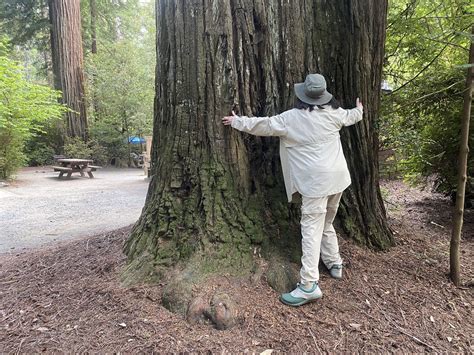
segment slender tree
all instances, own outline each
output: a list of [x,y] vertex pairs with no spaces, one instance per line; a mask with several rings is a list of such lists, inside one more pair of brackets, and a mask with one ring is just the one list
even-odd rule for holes
[[[474,46],[471,39],[468,66],[465,88],[464,97],[463,111],[461,119],[461,135],[458,162],[458,180],[456,196],[456,203],[453,218],[453,225],[450,246],[450,276],[453,282],[456,286],[460,286],[460,260],[459,256],[460,244],[463,222],[466,183],[467,177],[467,163],[469,151],[469,130],[471,115],[472,92],[473,88],[474,62]],[[471,35],[474,36],[474,27],[472,27]]]
[[168,266],[183,265],[189,272],[180,274],[193,275],[226,270],[242,272],[252,270],[252,255],[259,253],[271,259],[279,257],[297,260],[300,243],[297,205],[287,203],[281,175],[277,139],[247,136],[223,127],[220,119],[234,108],[244,115],[272,115],[293,107],[293,83],[303,81],[307,73],[319,72],[327,76],[329,89],[347,106],[353,106],[357,96],[361,97],[367,109],[363,122],[342,132],[343,142],[353,181],[351,188],[345,192],[340,209],[340,225],[345,234],[362,244],[379,249],[387,248],[392,242],[378,185],[376,119],[378,110],[386,19],[387,2],[376,0],[351,0],[290,2],[274,0],[237,0],[213,3],[207,0],[181,2],[163,0],[156,2],[157,30],[157,55],[152,178],[143,212],[124,248],[130,262],[126,275],[140,278],[166,271]]
[[71,110],[66,113],[66,119],[67,135],[73,137],[81,137],[87,140],[87,119],[84,98],[83,50],[82,45],[81,25],[80,0],[49,0],[49,10],[51,26],[51,42],[55,88],[62,91],[62,102],[68,106]]
[[90,12],[91,20],[90,18],[91,34],[91,52],[94,54],[98,53],[97,52],[97,31],[96,27],[97,17],[97,9],[96,0],[90,0],[89,2],[90,8]]

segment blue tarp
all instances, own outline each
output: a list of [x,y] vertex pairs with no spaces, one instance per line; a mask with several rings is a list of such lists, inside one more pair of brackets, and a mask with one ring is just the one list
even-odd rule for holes
[[128,142],[132,144],[138,144],[142,143],[142,144],[146,142],[146,140],[145,139],[140,137],[134,136],[135,137],[130,137],[128,138]]

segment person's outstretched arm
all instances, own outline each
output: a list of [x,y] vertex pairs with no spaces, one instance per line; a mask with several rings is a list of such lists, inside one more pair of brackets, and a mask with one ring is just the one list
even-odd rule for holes
[[344,126],[350,126],[362,120],[363,116],[363,106],[358,97],[356,100],[356,108],[352,109],[339,109],[343,111],[341,119],[341,124]]
[[280,115],[269,117],[255,117],[237,116],[233,110],[232,112],[232,116],[227,116],[222,119],[222,123],[225,125],[231,125],[231,127],[243,132],[244,132],[259,136],[283,136],[287,134],[287,129],[283,117]]

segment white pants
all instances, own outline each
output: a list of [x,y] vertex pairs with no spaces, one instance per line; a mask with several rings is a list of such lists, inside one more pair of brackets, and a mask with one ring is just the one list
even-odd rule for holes
[[300,273],[301,283],[313,282],[319,280],[319,271],[318,267],[320,256],[325,265],[329,268],[336,264],[342,264],[342,260],[339,253],[339,248],[337,238],[333,224],[334,219],[336,215],[342,193],[332,195],[318,198],[302,197],[302,205],[301,210],[302,214],[301,221],[302,247],[302,267]]

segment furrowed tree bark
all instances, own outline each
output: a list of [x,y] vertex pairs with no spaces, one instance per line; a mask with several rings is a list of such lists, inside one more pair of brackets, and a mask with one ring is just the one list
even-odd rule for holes
[[86,140],[88,128],[87,121],[84,91],[83,54],[82,42],[80,4],[80,0],[49,0],[49,11],[51,26],[51,40],[54,80],[55,84],[55,88],[62,91],[62,102],[68,106],[71,110],[66,113],[66,122],[67,136],[74,137],[80,137]]
[[[450,278],[457,287],[461,284],[460,270],[460,257],[459,255],[464,213],[465,193],[467,177],[467,165],[469,150],[469,130],[471,114],[472,92],[472,88],[474,69],[472,66],[474,63],[474,47],[471,41],[468,64],[472,65],[467,69],[466,86],[464,96],[463,111],[461,119],[461,136],[458,160],[458,180],[456,196],[456,202],[453,217],[453,225],[450,246]],[[474,35],[474,26],[470,34]]]
[[379,0],[350,1],[346,0],[292,2],[273,0],[234,0],[226,2],[161,0],[156,2],[157,26],[157,55],[152,178],[144,209],[124,247],[130,263],[124,277],[129,281],[163,276],[170,266],[180,266],[189,277],[215,272],[249,273],[254,266],[253,257],[260,253],[270,259],[283,258],[297,261],[300,254],[299,205],[287,204],[278,154],[278,140],[241,134],[221,124],[221,118],[236,108],[240,114],[263,116],[275,114],[293,107],[293,83],[302,82],[308,73],[323,73],[328,80],[329,91],[342,100],[345,107],[353,107],[357,96],[362,97],[366,112],[362,122],[342,132],[344,148],[353,180],[352,187],[345,192],[340,209],[340,225],[345,234],[362,244],[383,250],[392,244],[392,235],[388,226],[378,184],[377,137],[375,126],[378,111],[387,3]]

